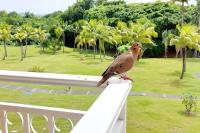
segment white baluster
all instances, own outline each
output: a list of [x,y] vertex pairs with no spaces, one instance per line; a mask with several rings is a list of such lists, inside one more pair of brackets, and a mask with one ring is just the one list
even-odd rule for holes
[[25,133],[31,133],[30,126],[31,128],[30,117],[28,113],[24,113],[22,114],[23,118],[22,120],[23,120],[22,124],[23,122],[23,128]]
[[48,116],[48,121],[49,133],[55,133],[55,125],[54,116]]
[[0,122],[2,130],[2,133],[8,133],[8,129],[7,116],[6,111],[0,111]]
[[31,124],[30,124],[32,132],[34,133],[38,133],[37,132],[33,126],[33,118],[31,118]]

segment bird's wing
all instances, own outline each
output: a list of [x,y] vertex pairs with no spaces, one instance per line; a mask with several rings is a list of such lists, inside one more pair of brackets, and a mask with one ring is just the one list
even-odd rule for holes
[[124,70],[122,69],[126,68],[126,64],[129,62],[126,62],[132,58],[131,54],[127,52],[128,53],[124,53],[117,57],[113,62],[105,71],[102,75],[103,76],[108,74],[109,73],[110,75],[114,75],[122,73]]

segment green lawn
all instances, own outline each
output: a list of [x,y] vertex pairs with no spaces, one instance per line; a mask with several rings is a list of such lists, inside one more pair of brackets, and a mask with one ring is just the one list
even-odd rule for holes
[[[182,105],[180,100],[170,100],[157,98],[141,97],[128,97],[128,110],[127,129],[127,133],[186,133],[199,133],[199,126],[200,116],[192,116],[188,117],[184,115],[183,111],[184,109]],[[75,95],[67,95],[61,94],[57,95],[43,94],[38,94],[26,95],[18,91],[12,91],[4,89],[0,89],[0,97],[1,101],[8,102],[13,102],[37,105],[66,108],[85,110],[87,110],[95,100],[97,96]],[[19,117],[16,118],[16,115],[9,113],[9,118],[11,118],[11,121],[14,122],[13,126],[10,126],[10,129],[21,129]],[[37,127],[37,131],[41,131],[43,127],[47,124],[43,121],[45,120],[40,117],[34,117],[35,126]],[[57,124],[63,124],[64,122],[60,120]]]
[[[182,95],[184,93],[190,92],[196,95],[200,95],[200,86],[199,81],[193,74],[200,72],[200,59],[188,59],[187,66],[187,71],[183,80],[181,82],[179,79],[181,68],[181,59],[162,59],[156,58],[154,59],[141,59],[136,65],[128,74],[134,79],[133,87],[134,85],[134,91],[141,92],[165,93],[178,94]],[[36,65],[45,68],[45,72],[62,73],[71,74],[94,75],[100,75],[112,61],[112,57],[107,56],[105,60],[101,63],[99,59],[94,60],[92,55],[85,57],[84,54],[80,54],[77,52],[73,52],[73,49],[66,48],[66,52],[64,54],[61,52],[54,55],[50,53],[41,55],[39,53],[39,48],[32,46],[28,48],[28,57],[22,62],[19,61],[19,47],[9,47],[8,50],[9,55],[8,59],[4,61],[0,61],[0,69],[13,70],[27,71],[31,68]],[[51,89],[55,87],[46,86],[42,88],[49,88]]]
[[[184,108],[180,100],[173,100],[156,98],[142,97],[128,97],[128,120],[127,129],[128,133],[189,133],[199,133],[199,125],[200,117],[198,116],[199,108],[196,116],[187,117],[183,113]],[[194,94],[200,96],[200,81],[194,75],[195,73],[200,72],[200,59],[188,59],[188,68],[184,80],[180,82],[179,77],[181,66],[181,59],[141,59],[134,69],[129,72],[129,75],[134,78],[133,88],[132,91],[143,92],[181,94],[189,92]],[[19,47],[8,47],[9,58],[4,61],[0,61],[0,69],[26,71],[36,65],[45,68],[46,72],[91,75],[100,75],[103,71],[110,63],[113,59],[107,56],[105,60],[101,63],[99,59],[93,60],[92,56],[85,57],[85,56],[73,51],[72,49],[66,48],[66,52],[64,54],[60,52],[55,55],[49,54],[39,55],[39,48],[32,46],[28,48],[28,57],[22,62],[19,61]],[[27,95],[20,91],[14,91],[3,89],[0,89],[0,101],[21,103],[46,106],[77,109],[87,110],[95,100],[96,96],[53,94],[35,94]],[[40,85],[40,87],[51,89],[58,89],[54,86]],[[38,127],[41,132],[40,122],[41,124],[43,119],[38,118]],[[34,87],[35,85],[12,83],[15,84]],[[18,120],[14,119],[13,114],[10,115],[14,122],[18,122]],[[15,123],[12,128],[13,129],[19,128],[19,125],[15,126]]]

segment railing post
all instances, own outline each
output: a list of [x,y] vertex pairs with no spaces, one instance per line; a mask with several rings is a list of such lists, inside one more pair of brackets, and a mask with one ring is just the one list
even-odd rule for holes
[[49,133],[55,133],[55,123],[54,116],[50,116],[49,114],[48,119],[48,121]]
[[24,113],[22,114],[23,118],[23,124],[24,132],[27,133],[31,133],[30,128],[31,127],[30,124],[30,117],[28,113]]
[[126,133],[126,126],[127,122],[126,124],[127,110],[127,101],[126,101],[121,111],[119,118],[119,120],[122,120],[123,122],[123,126],[122,133]]
[[0,111],[0,122],[2,130],[2,133],[8,133],[8,128],[7,119],[7,115],[6,111]]

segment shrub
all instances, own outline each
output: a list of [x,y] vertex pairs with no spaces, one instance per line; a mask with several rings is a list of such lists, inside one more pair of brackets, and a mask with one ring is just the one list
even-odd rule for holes
[[32,72],[44,72],[45,70],[45,69],[39,66],[34,66],[27,71]]
[[191,115],[191,114],[193,110],[196,111],[197,105],[196,100],[197,102],[197,100],[196,96],[192,96],[191,94],[188,94],[183,96],[182,105],[183,103],[185,107],[185,111],[186,115]]

